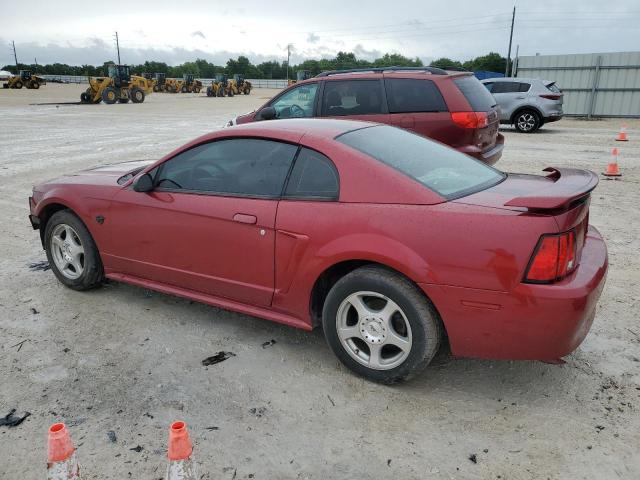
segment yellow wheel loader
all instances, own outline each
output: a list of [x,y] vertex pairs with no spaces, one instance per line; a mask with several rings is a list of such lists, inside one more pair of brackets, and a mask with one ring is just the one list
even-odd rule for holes
[[166,74],[162,73],[159,72],[154,74],[154,80],[153,91],[156,92],[164,92],[165,90]]
[[167,88],[165,89],[169,92],[174,93],[180,92],[181,93],[200,93],[203,86],[201,81],[195,79],[193,74],[184,74],[182,79],[167,79],[166,82]]
[[234,74],[232,83],[232,87],[234,90],[234,94],[242,94],[249,95],[252,88],[252,84],[247,80],[245,80],[244,75],[238,74]]
[[89,77],[89,87],[82,93],[80,98],[82,103],[99,103],[102,101],[107,104],[113,104],[117,102],[123,103],[127,103],[131,100],[134,103],[143,103],[146,95],[144,90],[132,82],[129,66],[125,65],[110,65],[108,68],[108,77]]
[[210,86],[207,87],[206,92],[207,96],[212,97],[224,97],[226,94],[226,89],[228,86],[228,79],[227,75],[223,74],[217,74],[212,82]]
[[32,75],[30,71],[25,70],[21,70],[18,75],[13,75],[9,77],[7,82],[3,84],[3,88],[7,88],[20,89],[24,86],[28,89],[38,89],[42,85],[46,85],[46,80],[42,77],[36,75]]
[[155,91],[154,89],[155,85],[155,81],[151,73],[144,73],[140,76],[136,75],[131,75],[131,85],[142,89],[145,93],[147,95]]

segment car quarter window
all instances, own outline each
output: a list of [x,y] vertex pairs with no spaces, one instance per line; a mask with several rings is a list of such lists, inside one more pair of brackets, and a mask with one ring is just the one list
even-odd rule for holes
[[321,116],[342,116],[376,114],[384,113],[383,96],[382,83],[378,80],[350,80],[346,81],[325,81],[322,105]]
[[519,83],[519,92],[528,92],[531,86],[531,84],[522,82],[523,83]]
[[445,101],[440,91],[433,81],[429,80],[409,79],[385,79],[385,85],[389,110],[390,113],[431,112],[444,112],[448,111]]
[[520,87],[518,82],[495,82],[492,89],[492,94],[501,93],[511,93],[518,92]]
[[306,148],[302,148],[295,161],[295,163],[288,181],[285,193],[285,198],[308,199],[331,200],[337,200],[339,196],[339,176],[336,168],[331,160],[323,154]]
[[488,82],[490,83],[483,83],[483,84],[487,89],[490,93],[491,92],[494,84],[493,82]]
[[316,95],[318,87],[318,83],[310,83],[300,85],[285,93],[270,105],[276,110],[276,118],[299,118],[312,117]]
[[162,164],[156,176],[155,183],[158,189],[166,190],[254,197],[277,197],[281,195],[285,180],[298,147],[294,145],[269,140],[246,138],[220,140],[200,145],[181,153]]

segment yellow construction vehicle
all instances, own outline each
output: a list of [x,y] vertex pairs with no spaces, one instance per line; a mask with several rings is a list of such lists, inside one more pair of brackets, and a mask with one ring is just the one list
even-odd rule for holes
[[167,79],[165,83],[166,87],[166,91],[173,93],[181,92],[182,93],[200,93],[203,86],[201,81],[195,79],[193,74],[184,74],[182,80],[178,79]]
[[136,75],[131,75],[131,85],[142,89],[145,93],[147,95],[155,91],[154,89],[155,85],[155,81],[151,73],[144,73],[140,76]]
[[288,81],[288,85],[292,85],[298,82],[311,78],[311,72],[308,70],[298,70],[296,73],[296,79],[294,80],[290,80]]
[[24,70],[20,70],[19,75],[13,75],[9,77],[7,83],[3,83],[3,88],[9,88],[20,89],[24,86],[28,89],[38,89],[42,85],[46,85],[46,80],[42,77],[36,75],[32,75],[31,71]]
[[216,74],[214,80],[212,80],[211,85],[207,87],[206,91],[206,95],[210,97],[222,97],[226,95],[226,89],[228,85],[228,78],[226,74]]
[[117,102],[126,103],[130,100],[134,103],[142,103],[145,98],[145,91],[137,85],[133,84],[129,66],[125,65],[108,65],[108,77],[89,77],[89,87],[81,95],[81,103],[99,103],[103,101],[107,104],[112,104]]
[[166,74],[162,73],[159,72],[154,74],[154,80],[153,91],[156,92],[164,92],[165,90]]
[[244,75],[238,74],[234,74],[231,84],[232,89],[234,94],[239,94],[241,93],[246,95],[250,94],[252,88],[252,84],[247,80],[245,80]]

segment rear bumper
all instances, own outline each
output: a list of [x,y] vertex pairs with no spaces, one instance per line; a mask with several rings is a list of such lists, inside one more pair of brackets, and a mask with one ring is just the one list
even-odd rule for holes
[[580,265],[571,275],[558,283],[547,285],[519,284],[511,293],[459,287],[423,284],[419,285],[432,300],[440,313],[449,337],[452,352],[455,356],[499,359],[555,361],[575,350],[585,338],[593,322],[597,302],[604,286],[608,267],[608,259],[606,246],[598,231],[590,226],[582,252]]
[[504,147],[504,136],[498,132],[495,144],[488,149],[483,151],[474,146],[467,146],[457,149],[461,152],[471,156],[489,165],[493,165],[501,158]]
[[548,123],[558,121],[562,119],[563,117],[563,113],[555,113],[543,118],[544,119],[544,123]]

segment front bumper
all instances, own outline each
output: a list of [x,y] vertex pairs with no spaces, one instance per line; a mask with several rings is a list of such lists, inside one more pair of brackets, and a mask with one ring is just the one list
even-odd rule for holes
[[559,282],[550,285],[520,284],[511,292],[502,292],[469,288],[423,284],[419,285],[431,299],[440,313],[448,334],[452,352],[455,356],[499,359],[555,361],[575,350],[585,338],[593,322],[597,303],[605,283],[608,266],[607,250],[603,239],[595,228],[590,226],[582,252],[580,265],[571,275]]
[[35,207],[36,205],[34,199],[30,195],[29,200],[29,204],[30,212],[29,219],[33,229],[37,231],[40,227],[40,218],[33,213],[35,211]]

